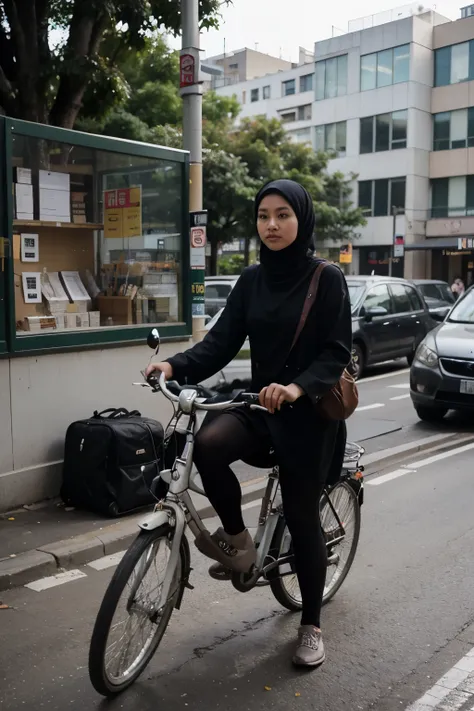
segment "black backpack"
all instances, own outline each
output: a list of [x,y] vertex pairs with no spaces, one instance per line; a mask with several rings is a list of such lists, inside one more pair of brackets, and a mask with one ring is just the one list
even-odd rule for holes
[[68,505],[110,516],[116,516],[152,504],[154,499],[149,490],[154,477],[160,473],[163,450],[164,433],[162,425],[157,421],[141,416],[138,411],[129,412],[123,408],[116,409],[110,408],[99,413],[95,411],[92,418],[71,423],[66,434],[61,498]]

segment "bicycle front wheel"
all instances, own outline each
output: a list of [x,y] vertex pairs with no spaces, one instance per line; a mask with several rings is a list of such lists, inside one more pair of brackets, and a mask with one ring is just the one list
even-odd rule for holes
[[182,537],[179,558],[168,598],[161,607],[157,608],[169,562],[174,530],[168,524],[149,532],[140,533],[128,550],[115,572],[107,589],[96,620],[91,640],[89,655],[89,672],[91,681],[97,692],[105,696],[113,696],[122,692],[131,685],[146,668],[164,635],[174,608],[179,603],[189,570],[189,548],[186,537]]

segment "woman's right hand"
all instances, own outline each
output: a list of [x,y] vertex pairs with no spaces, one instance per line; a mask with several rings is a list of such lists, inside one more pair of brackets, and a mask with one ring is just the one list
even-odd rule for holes
[[167,362],[160,362],[156,363],[151,363],[146,369],[145,374],[147,378],[154,372],[156,371],[164,373],[166,380],[171,380],[173,377],[173,369],[171,365]]

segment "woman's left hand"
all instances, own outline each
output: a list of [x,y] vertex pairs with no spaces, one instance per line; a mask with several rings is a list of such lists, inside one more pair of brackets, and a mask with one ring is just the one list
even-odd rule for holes
[[274,414],[276,410],[279,410],[284,402],[290,403],[294,402],[302,396],[304,392],[298,385],[292,384],[285,386],[279,384],[273,383],[272,384],[262,389],[259,394],[259,399],[261,406],[265,407],[272,414]]

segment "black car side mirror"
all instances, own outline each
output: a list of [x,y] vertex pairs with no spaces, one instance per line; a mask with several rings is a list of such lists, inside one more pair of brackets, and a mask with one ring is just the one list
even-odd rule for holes
[[376,317],[383,317],[387,315],[389,311],[383,307],[379,306],[375,306],[370,308],[363,310],[363,315],[366,321],[370,322]]

